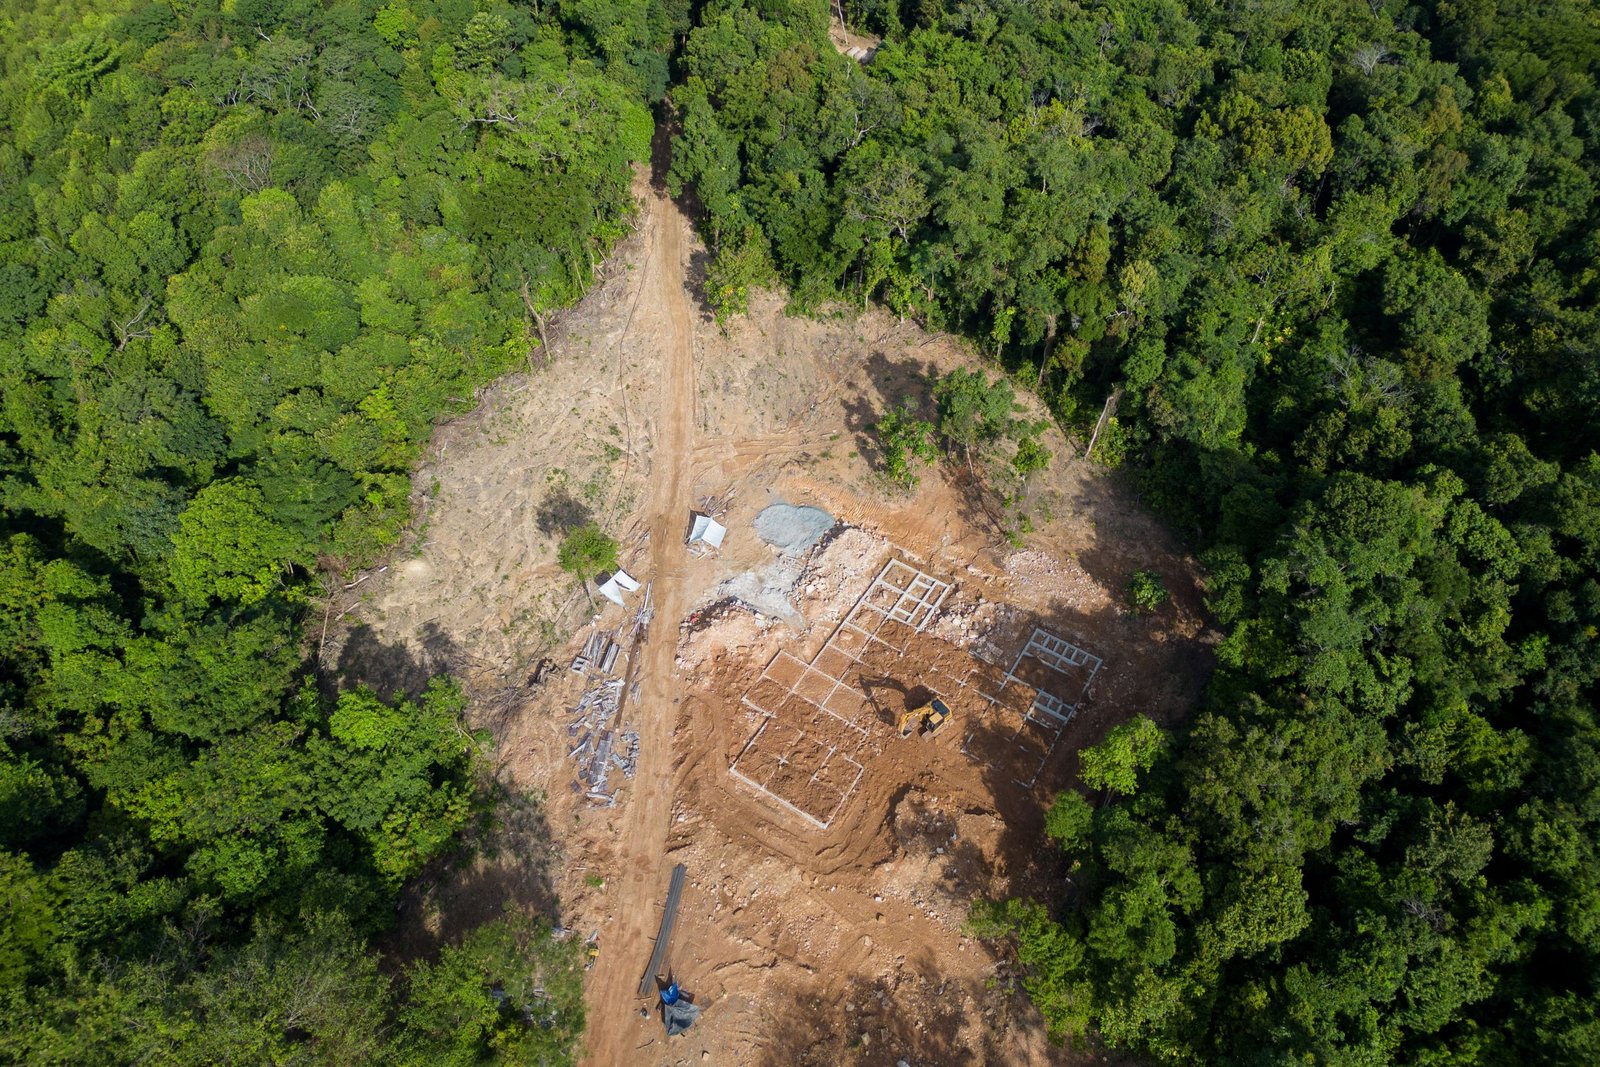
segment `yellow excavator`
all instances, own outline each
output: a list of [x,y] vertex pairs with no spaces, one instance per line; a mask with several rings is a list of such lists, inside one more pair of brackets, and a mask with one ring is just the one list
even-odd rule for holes
[[951,718],[952,713],[948,706],[936,695],[927,702],[906,712],[900,717],[899,732],[902,738],[910,737],[915,734],[923,736],[932,736]]

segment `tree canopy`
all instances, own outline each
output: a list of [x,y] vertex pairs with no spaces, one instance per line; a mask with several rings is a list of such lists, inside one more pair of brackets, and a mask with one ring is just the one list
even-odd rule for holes
[[1123,397],[1095,455],[1116,458],[1205,561],[1207,602],[1224,635],[1202,707],[1167,737],[1138,721],[1083,755],[1084,783],[1111,792],[1099,808],[1068,792],[1046,826],[1071,873],[1047,899],[985,902],[974,922],[1010,943],[1052,1031],[1178,1062],[1595,1063],[1600,1057],[1600,422],[1600,23],[1577,0],[1225,5],[1193,0],[846,0],[839,13],[885,39],[868,65],[840,56],[827,37],[829,6],[747,0],[514,3],[441,0],[14,0],[0,5],[0,908],[0,1051],[19,1062],[560,1062],[582,1024],[569,950],[540,925],[509,917],[389,979],[368,944],[393,916],[395,893],[474,819],[474,748],[448,681],[411,696],[309,686],[300,625],[318,570],[362,563],[394,545],[408,516],[409,470],[431,428],[495,375],[524,364],[632,219],[630,185],[663,103],[675,129],[667,187],[693,193],[709,249],[706,299],[724,322],[775,279],[800,311],[877,300],[901,316],[964,333],[999,365],[941,380],[930,419],[897,407],[880,424],[890,476],[906,483],[939,439],[964,461],[1011,438],[1020,482],[1049,457],[1015,414],[1015,388],[1034,387],[1063,427],[1082,436],[1111,392]]
[[[1111,391],[1123,398],[1096,454],[1124,460],[1146,496],[1204,556],[1209,605],[1225,635],[1202,707],[1157,750],[1121,733],[1084,755],[1084,779],[1116,794],[1094,811],[1063,797],[1049,825],[1074,872],[1054,899],[986,903],[974,917],[986,932],[1010,931],[1032,995],[1055,1032],[1177,1062],[1593,1063],[1600,1058],[1600,852],[1600,637],[1600,290],[1600,87],[1600,30],[1585,3],[1222,5],[1189,0],[844,2],[843,17],[885,38],[868,65],[833,50],[818,9],[718,0],[703,7],[685,49],[672,180],[696,191],[711,252],[770,263],[801,309],[877,299],[902,316],[965,333],[1016,381],[1036,386],[1062,425],[1084,437]],[[940,386],[937,431],[957,451],[975,447],[1008,415],[980,371]],[[919,427],[896,410],[879,425],[892,474],[905,479]],[[1155,607],[1158,585],[1144,579],[1129,594]]]
[[[582,295],[596,263],[631,226],[634,165],[647,158],[673,34],[687,29],[686,9],[656,0],[536,6],[439,0],[146,3],[141,0],[0,3],[0,884],[0,999],[8,1015],[0,1058],[27,1063],[401,1062],[564,1062],[582,1025],[568,947],[511,917],[395,980],[380,975],[367,941],[391,923],[400,886],[448,851],[480,812],[476,740],[462,727],[463,698],[447,679],[409,696],[314,683],[300,628],[319,573],[362,565],[394,544],[409,516],[410,468],[436,420],[462,410],[481,383],[532,360],[551,312]],[[515,981],[544,983],[510,1008],[490,995]]]

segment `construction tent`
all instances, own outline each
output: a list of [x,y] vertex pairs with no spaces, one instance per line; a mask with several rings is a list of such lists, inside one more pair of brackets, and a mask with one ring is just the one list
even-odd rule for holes
[[688,543],[693,544],[702,542],[714,548],[721,548],[726,531],[725,527],[709,516],[696,513],[693,517],[693,522]]
[[603,596],[620,606],[624,604],[624,592],[636,591],[640,584],[623,570],[619,569],[600,585],[599,590]]

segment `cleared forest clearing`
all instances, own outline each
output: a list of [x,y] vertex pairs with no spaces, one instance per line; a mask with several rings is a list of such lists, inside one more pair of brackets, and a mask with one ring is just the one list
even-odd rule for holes
[[[601,285],[558,328],[546,366],[499,382],[473,414],[444,428],[415,482],[424,522],[408,557],[355,586],[323,655],[383,691],[447,668],[468,682],[478,723],[494,731],[499,775],[511,790],[548,798],[524,834],[425,884],[409,901],[399,947],[420,953],[510,899],[551,914],[582,937],[599,930],[601,953],[589,980],[590,1059],[762,1063],[1071,1061],[1045,1042],[1042,1025],[990,947],[962,935],[966,905],[976,896],[1029,892],[1055,862],[1038,845],[1044,805],[1073,779],[1076,752],[1137,711],[1170,721],[1191,709],[1210,659],[1194,565],[1116,479],[1069,459],[1070,445],[1049,431],[1055,462],[1032,488],[1040,529],[1017,548],[998,536],[991,510],[970,481],[930,471],[914,495],[889,489],[877,472],[871,423],[902,396],[926,404],[930,376],[975,360],[956,343],[876,313],[817,321],[784,317],[778,296],[758,296],[750,316],[721,333],[695,295],[702,254],[682,227],[680,255],[660,228],[683,225],[675,205],[641,187],[650,212]],[[596,805],[578,786],[568,723],[590,679],[567,669],[595,629],[617,632],[625,648],[612,673],[627,682],[617,722],[640,736],[638,773],[617,788],[615,806]],[[553,559],[561,530],[591,517],[620,537],[622,567],[652,588],[657,617],[637,644],[624,640],[641,594],[595,614]],[[691,1033],[668,1043],[635,994],[669,870],[689,866],[671,964],[705,1012]],[[786,555],[756,536],[754,517],[774,501],[817,506],[838,520],[817,545]],[[899,739],[892,720],[924,691],[950,701],[956,721],[934,738]],[[893,565],[923,576],[940,588],[898,618],[870,606]],[[680,539],[692,508],[714,501],[729,532],[720,551],[690,553]],[[1153,618],[1130,613],[1123,590],[1135,569],[1160,572],[1174,600]],[[694,401],[673,392],[674,302],[689,301]],[[1039,633],[1092,653],[1100,669],[1043,664]],[[803,764],[817,744],[841,754]],[[527,684],[542,660],[553,662],[537,687]],[[553,847],[523,847],[547,833]]]

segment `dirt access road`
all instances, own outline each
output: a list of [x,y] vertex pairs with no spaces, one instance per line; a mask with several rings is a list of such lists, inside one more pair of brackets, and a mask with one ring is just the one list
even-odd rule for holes
[[642,297],[665,309],[665,329],[654,340],[661,352],[662,368],[657,418],[658,436],[653,456],[646,512],[650,517],[650,572],[657,612],[630,680],[639,682],[640,700],[623,711],[635,724],[642,742],[634,796],[628,805],[619,842],[616,925],[609,931],[590,989],[587,1062],[599,1067],[623,1062],[634,1031],[626,1019],[638,1010],[637,984],[659,921],[659,906],[667,884],[666,848],[672,808],[673,725],[680,693],[674,665],[678,636],[677,621],[686,613],[681,535],[689,505],[690,467],[694,449],[695,373],[692,344],[692,312],[688,290],[683,234],[688,223],[676,205],[658,190],[649,199],[650,246]]

